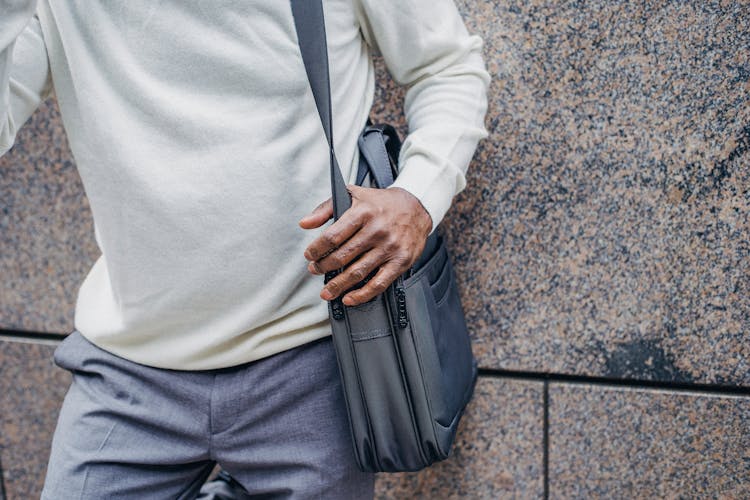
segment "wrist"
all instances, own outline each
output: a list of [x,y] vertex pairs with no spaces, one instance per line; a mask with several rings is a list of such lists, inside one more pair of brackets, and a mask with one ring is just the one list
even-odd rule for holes
[[425,240],[433,230],[433,221],[429,212],[418,197],[405,188],[398,186],[392,186],[388,188],[402,192],[405,199],[409,200],[409,204],[414,218],[414,223],[422,230]]

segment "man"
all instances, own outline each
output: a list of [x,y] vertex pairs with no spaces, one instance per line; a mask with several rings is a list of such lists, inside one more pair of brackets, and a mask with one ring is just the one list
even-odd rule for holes
[[[349,185],[354,205],[341,220],[322,229],[331,216],[330,192],[327,146],[301,60],[288,1],[116,0],[103,2],[0,0],[0,154],[11,148],[17,129],[54,88],[68,138],[94,216],[96,240],[102,252],[79,289],[74,332],[56,350],[55,361],[74,375],[54,437],[43,498],[192,498],[217,462],[253,495],[304,498],[371,498],[373,476],[355,469],[325,302],[342,294],[372,270],[380,269],[364,288],[343,294],[343,304],[357,305],[376,295],[416,260],[427,238],[465,184],[464,173],[484,129],[488,77],[480,54],[481,39],[469,36],[451,0],[325,0],[337,156],[350,184],[356,175],[356,138],[366,121],[375,91],[371,50],[381,53],[395,81],[407,86],[405,109],[410,132],[401,151],[399,177],[391,188],[379,190]],[[347,265],[349,269],[323,287],[321,273]]]

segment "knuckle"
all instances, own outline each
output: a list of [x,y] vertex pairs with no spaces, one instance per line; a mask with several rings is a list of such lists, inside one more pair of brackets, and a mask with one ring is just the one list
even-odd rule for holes
[[400,245],[401,243],[397,238],[390,236],[386,241],[384,246],[386,250],[390,253],[394,253],[400,250]]
[[356,248],[349,246],[345,247],[341,247],[339,250],[340,259],[344,261],[344,263],[348,263],[355,256]]
[[389,259],[389,253],[382,247],[378,247],[376,250],[376,254],[372,262],[374,267],[382,267]]
[[362,237],[361,229],[360,232],[354,234],[348,242],[347,247],[353,252],[359,254],[367,243],[367,239]]
[[349,248],[344,248],[342,247],[330,256],[333,260],[335,267],[339,268],[343,267],[351,261],[353,256],[353,251]]
[[326,267],[331,270],[339,268],[343,266],[342,257],[337,253],[326,256],[325,261]]
[[360,282],[361,281],[365,278],[367,274],[365,269],[364,268],[364,267],[359,266],[354,268],[351,271],[351,275],[352,279],[356,282]]
[[360,223],[356,216],[350,218],[346,221],[349,231],[356,230]]
[[325,232],[321,235],[321,239],[324,244],[328,246],[335,246],[335,240],[336,242],[335,234],[331,232]]
[[372,282],[372,289],[376,291],[377,293],[381,293],[386,290],[386,289],[388,285],[387,281],[381,278],[377,279]]
[[360,209],[365,216],[371,219],[377,214],[377,207],[372,204],[368,202],[360,201]]
[[408,257],[404,257],[398,253],[388,261],[387,278],[393,281],[406,270],[407,267],[409,267],[409,261]]
[[387,228],[384,224],[377,222],[379,223],[373,223],[372,232],[373,236],[378,239],[381,240],[385,239],[389,233]]
[[408,257],[402,254],[398,254],[391,259],[392,264],[399,270],[406,269],[409,265],[409,261]]
[[339,280],[331,280],[326,286],[329,292],[330,292],[335,295],[339,293],[341,289],[341,285]]
[[347,248],[348,256],[352,259],[362,256],[365,250],[364,241],[355,241]]

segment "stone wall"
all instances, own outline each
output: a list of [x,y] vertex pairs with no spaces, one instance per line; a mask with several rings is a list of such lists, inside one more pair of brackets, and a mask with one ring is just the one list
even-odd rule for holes
[[[471,31],[481,35],[492,82],[487,126],[491,136],[481,144],[467,177],[468,187],[457,198],[443,226],[452,250],[482,376],[461,428],[452,459],[422,473],[380,476],[377,495],[382,498],[523,498],[702,497],[745,498],[750,496],[750,96],[750,5],[743,1],[607,1],[597,2],[459,0],[458,5]],[[69,378],[50,361],[56,335],[72,331],[72,313],[78,286],[98,254],[90,214],[54,101],[50,100],[34,115],[0,165],[0,459],[7,498],[31,498],[39,493],[52,427]],[[374,116],[404,125],[399,106],[404,93],[390,82],[379,61],[380,76]]]

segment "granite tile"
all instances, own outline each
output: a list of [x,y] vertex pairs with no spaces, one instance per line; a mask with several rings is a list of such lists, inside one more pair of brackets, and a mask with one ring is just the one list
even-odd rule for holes
[[33,343],[25,343],[0,340],[0,454],[3,468],[2,472],[8,500],[39,498],[44,479],[54,429],[61,404],[70,382],[69,374],[52,363],[53,346]]
[[90,267],[99,255],[93,232],[93,221],[88,203],[70,151],[55,100],[49,98],[19,132],[15,146],[0,158],[0,289],[0,329],[21,330],[56,333],[69,333],[73,328],[73,313],[78,289]]
[[485,49],[493,77],[488,125],[491,135],[477,154],[465,192],[458,199],[447,226],[462,281],[463,295],[482,366],[639,379],[750,385],[750,225],[747,220],[750,207],[750,92],[750,9],[742,2],[566,2],[536,1],[460,2],[463,12],[486,41]]
[[542,498],[543,492],[543,383],[479,377],[475,394],[460,424],[452,455],[448,460],[416,473],[379,474],[376,481],[376,499],[411,499],[424,498],[444,499],[465,498]]
[[675,392],[567,384],[551,384],[549,390],[549,498],[716,498],[737,499],[750,497],[750,397],[713,395],[705,393]]
[[[460,194],[444,225],[455,258],[463,298],[481,366],[638,379],[750,385],[750,223],[750,152],[750,9],[745,2],[646,2],[457,1],[470,30],[485,39],[484,52],[492,78],[487,126],[491,136],[483,141],[469,170],[466,190]],[[401,122],[399,95],[380,66],[378,95],[390,101],[375,108],[379,118]]]

